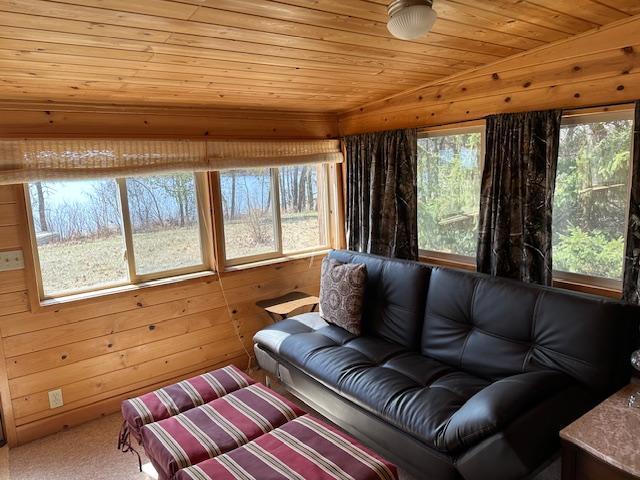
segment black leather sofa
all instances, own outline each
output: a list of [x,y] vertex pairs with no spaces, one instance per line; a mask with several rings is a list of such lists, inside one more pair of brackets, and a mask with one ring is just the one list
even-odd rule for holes
[[255,334],[255,351],[260,365],[302,400],[418,478],[432,480],[458,479],[489,480],[528,478],[557,452],[559,430],[630,380],[629,355],[637,340],[639,308],[598,297],[576,294],[483,275],[345,251],[333,251],[328,255],[342,262],[366,263],[368,273],[363,317],[364,333],[360,338],[324,322],[317,313],[303,314],[271,325]]

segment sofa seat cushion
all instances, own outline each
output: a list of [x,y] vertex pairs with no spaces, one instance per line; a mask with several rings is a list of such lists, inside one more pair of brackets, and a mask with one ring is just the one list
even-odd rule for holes
[[270,351],[367,411],[375,414],[429,446],[445,453],[454,453],[472,446],[491,435],[548,396],[565,387],[570,381],[569,377],[553,371],[530,372],[503,379],[496,382],[467,373],[380,338],[371,336],[357,337],[324,322],[312,313],[288,319],[270,326],[257,333],[254,339],[259,346]]

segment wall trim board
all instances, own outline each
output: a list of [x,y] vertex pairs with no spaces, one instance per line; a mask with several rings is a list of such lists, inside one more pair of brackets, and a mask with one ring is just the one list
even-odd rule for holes
[[575,108],[628,102],[640,97],[640,14],[567,39],[543,46],[406,91],[343,113],[339,117],[340,135],[401,128],[426,127],[479,119],[491,114],[553,108]]
[[0,101],[0,137],[102,137],[205,138],[256,139],[289,138],[305,139],[334,138],[338,136],[337,114],[256,110],[155,107],[60,103],[28,103]]

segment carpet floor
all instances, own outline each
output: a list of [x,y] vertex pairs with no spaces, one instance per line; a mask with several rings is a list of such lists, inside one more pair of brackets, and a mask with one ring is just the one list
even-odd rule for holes
[[[13,449],[4,448],[0,449],[0,480],[154,480],[153,470],[148,470],[150,464],[145,465],[145,470],[150,474],[138,472],[137,458],[132,454],[123,454],[116,449],[117,439],[122,420],[120,414],[116,413],[87,423],[69,430],[45,437]],[[537,476],[534,480],[559,480],[560,476],[558,460]],[[400,480],[429,480],[427,479],[415,479],[404,472],[400,472]],[[143,455],[143,465],[149,460]],[[283,393],[282,389],[275,386],[275,389]],[[308,407],[302,404],[302,408],[309,411]],[[287,394],[289,398],[295,399]]]

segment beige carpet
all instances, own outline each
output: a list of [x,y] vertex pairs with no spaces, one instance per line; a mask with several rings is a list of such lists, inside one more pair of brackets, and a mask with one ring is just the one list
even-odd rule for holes
[[114,414],[63,432],[46,437],[9,451],[10,480],[150,480],[151,477],[139,472],[136,458],[131,454],[124,454],[116,450],[117,439],[121,421],[120,414]]
[[[138,472],[137,458],[133,455],[120,453],[116,448],[118,434],[121,423],[120,414],[114,414],[69,430],[40,439],[23,446],[9,450],[5,447],[0,450],[0,480],[150,480],[154,477]],[[559,480],[559,462],[555,462],[534,480]],[[401,471],[400,480],[431,480],[429,479],[414,479]],[[9,477],[6,477],[6,463],[9,463]],[[309,410],[307,406],[301,405],[305,410]],[[143,456],[143,463],[149,461]],[[276,391],[284,392],[276,386]],[[258,372],[255,377],[261,380]]]
[[0,448],[0,480],[9,480],[9,450],[7,446]]

